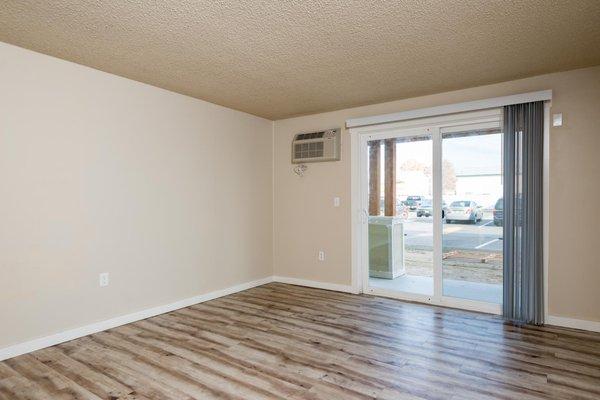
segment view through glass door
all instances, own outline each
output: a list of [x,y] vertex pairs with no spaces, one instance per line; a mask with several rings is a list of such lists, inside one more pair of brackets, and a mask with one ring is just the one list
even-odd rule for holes
[[432,125],[419,129],[399,129],[394,133],[373,134],[363,139],[361,162],[365,212],[368,216],[363,233],[368,253],[363,258],[368,271],[363,284],[368,292],[413,300],[473,309],[496,310],[502,302],[502,184],[502,137],[499,114],[493,118],[479,121]]
[[432,138],[431,134],[418,134],[382,140],[369,141],[369,225],[368,229],[369,241],[369,282],[371,286],[385,290],[418,294],[431,296],[434,292],[433,277],[433,233]]
[[502,135],[499,129],[472,129],[460,131],[455,128],[452,132],[442,133],[442,191],[446,210],[443,228],[443,295],[488,303],[501,304],[503,293],[503,272],[502,257],[503,247],[502,210],[503,206],[502,159]]

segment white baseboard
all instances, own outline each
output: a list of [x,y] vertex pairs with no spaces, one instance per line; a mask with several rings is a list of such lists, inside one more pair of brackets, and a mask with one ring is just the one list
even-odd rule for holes
[[[288,277],[277,276],[273,276],[272,281],[294,285],[302,286],[335,291],[356,294],[360,292],[350,285],[335,284]],[[552,316],[548,316],[546,320],[546,324],[595,332],[600,332],[600,322],[595,321],[583,320],[562,317]],[[494,314],[498,314],[499,312],[495,306],[485,311]]]
[[158,315],[200,303],[269,283],[273,281],[272,276],[261,279],[244,283],[172,303],[109,319],[47,336],[0,349],[0,361],[37,350],[55,345],[88,335]]
[[545,322],[548,325],[553,325],[563,327],[573,328],[595,332],[600,332],[600,322],[597,321],[583,320],[569,318],[554,316],[548,316]]
[[278,276],[273,276],[273,281],[283,283],[300,286],[304,286],[313,288],[329,290],[348,293],[352,293],[356,294],[358,292],[350,285],[345,285],[337,284],[315,281],[306,280],[295,278],[286,277]]
[[[358,293],[351,285],[345,285],[306,280],[295,278],[276,276],[272,276],[237,285],[179,301],[106,320],[18,344],[0,349],[0,361],[38,350],[95,333],[169,312],[196,304],[204,302],[235,293],[272,282],[276,282],[348,293]],[[600,322],[553,316],[548,316],[546,323],[550,325],[579,329],[596,332],[600,332]]]

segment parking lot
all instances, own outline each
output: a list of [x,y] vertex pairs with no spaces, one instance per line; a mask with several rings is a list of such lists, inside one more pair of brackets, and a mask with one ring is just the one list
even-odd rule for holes
[[[443,231],[443,244],[444,252],[455,250],[478,250],[482,252],[502,252],[502,227],[494,225],[491,213],[484,213],[483,220],[475,224],[464,222],[456,222],[448,225],[444,220]],[[405,246],[409,248],[422,249],[431,249],[433,242],[433,221],[432,217],[421,217],[417,218],[415,212],[410,212],[404,225],[405,241]]]

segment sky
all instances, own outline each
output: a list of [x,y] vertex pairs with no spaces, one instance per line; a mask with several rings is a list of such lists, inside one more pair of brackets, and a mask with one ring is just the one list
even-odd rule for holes
[[[454,166],[456,174],[480,174],[501,173],[501,158],[502,154],[501,149],[502,144],[501,139],[501,134],[484,135],[442,139],[442,155],[443,159],[450,161]],[[396,157],[398,169],[404,162],[411,160],[415,160],[431,167],[432,161],[432,140],[427,141],[403,142],[398,144]]]

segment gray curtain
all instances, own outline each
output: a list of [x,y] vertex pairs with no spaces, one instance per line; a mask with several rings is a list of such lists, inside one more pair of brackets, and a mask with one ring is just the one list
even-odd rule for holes
[[503,314],[505,318],[518,323],[544,324],[543,255],[543,190],[544,106],[543,101],[504,106],[504,139],[503,152],[504,198],[503,220],[504,232],[504,256],[503,267],[504,277]]

